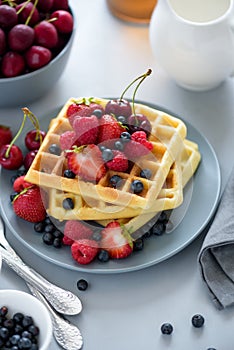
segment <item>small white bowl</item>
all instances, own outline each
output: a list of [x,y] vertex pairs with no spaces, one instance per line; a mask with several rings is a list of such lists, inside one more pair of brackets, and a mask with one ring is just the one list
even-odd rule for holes
[[50,315],[48,311],[44,305],[36,298],[30,294],[25,292],[11,289],[7,290],[0,290],[0,307],[4,306],[8,306],[8,311],[9,317],[12,317],[16,312],[20,312],[24,314],[32,317],[36,326],[38,326],[40,331],[39,336],[39,350],[48,350],[50,344],[52,339],[52,323]]

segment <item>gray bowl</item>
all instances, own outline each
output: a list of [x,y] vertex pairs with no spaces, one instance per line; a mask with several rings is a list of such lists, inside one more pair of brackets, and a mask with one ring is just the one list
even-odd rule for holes
[[15,77],[11,78],[0,78],[0,107],[9,107],[18,106],[22,107],[26,104],[40,98],[53,88],[65,69],[71,51],[73,40],[75,35],[76,29],[76,21],[73,13],[72,13],[74,21],[74,27],[68,42],[61,52],[50,62],[45,66],[41,68],[30,73]]

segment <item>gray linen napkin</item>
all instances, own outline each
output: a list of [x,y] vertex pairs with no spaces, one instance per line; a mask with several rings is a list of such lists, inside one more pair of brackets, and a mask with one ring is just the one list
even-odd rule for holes
[[211,293],[214,302],[217,307],[221,309],[229,306],[234,305],[234,169],[233,169],[223,194],[220,204],[213,222],[210,227],[205,238],[200,252],[198,258],[203,278]]

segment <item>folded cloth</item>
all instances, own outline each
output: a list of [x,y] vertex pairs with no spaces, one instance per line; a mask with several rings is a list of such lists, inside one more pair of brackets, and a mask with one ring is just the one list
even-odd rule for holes
[[201,249],[199,253],[198,260],[201,270],[202,276],[210,291],[214,302],[217,307],[221,309],[229,306],[234,305],[234,169],[233,169],[223,194],[217,211],[214,219],[206,235]]

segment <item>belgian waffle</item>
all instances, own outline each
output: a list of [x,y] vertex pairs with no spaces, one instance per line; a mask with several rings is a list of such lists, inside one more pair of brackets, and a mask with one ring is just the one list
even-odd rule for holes
[[[150,208],[159,194],[173,164],[180,154],[184,144],[183,142],[186,136],[186,126],[181,120],[161,111],[156,110],[141,104],[135,104],[135,112],[145,114],[148,118],[152,126],[152,131],[149,140],[153,145],[153,149],[150,157],[140,157],[138,162],[133,165],[128,172],[122,173],[114,172],[124,179],[124,185],[120,188],[116,189],[109,186],[109,179],[112,174],[109,170],[106,174],[98,183],[87,182],[77,179],[70,179],[63,177],[63,173],[67,166],[66,159],[63,152],[59,155],[50,154],[49,148],[53,144],[59,145],[60,141],[60,135],[66,131],[72,130],[67,117],[67,110],[69,106],[75,99],[70,98],[61,110],[56,118],[52,120],[49,130],[26,176],[26,180],[39,186],[79,195],[85,199],[86,201],[90,199],[126,208],[127,207],[142,210],[146,210]],[[144,185],[144,190],[139,194],[132,193],[130,186],[131,182],[136,179],[140,179]],[[153,174],[152,179],[148,180],[140,177],[140,170],[146,168],[150,168]],[[108,100],[97,98],[93,101],[104,106],[107,104]]]

